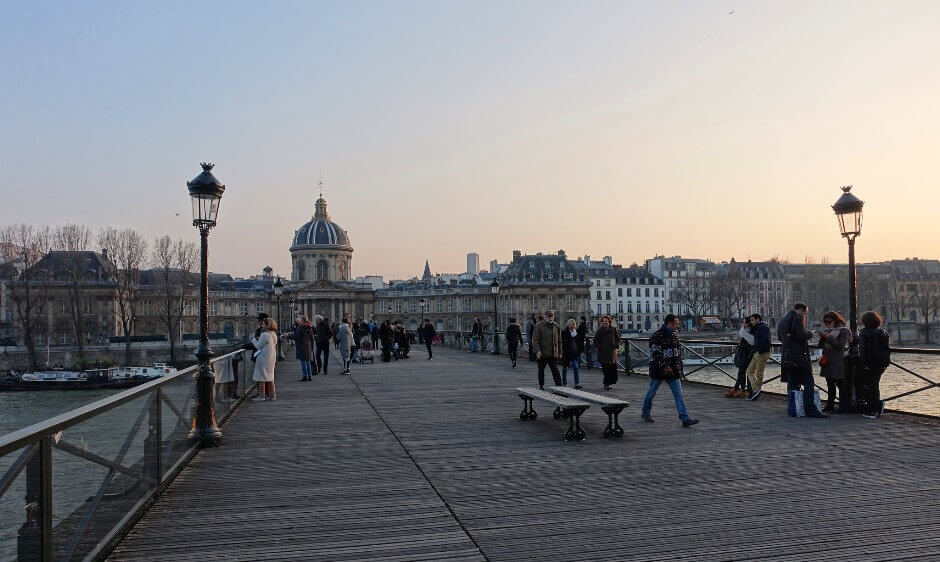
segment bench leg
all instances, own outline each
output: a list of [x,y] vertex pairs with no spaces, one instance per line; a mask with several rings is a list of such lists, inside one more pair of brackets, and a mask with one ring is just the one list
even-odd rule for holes
[[556,419],[560,419],[564,417],[564,413],[560,407],[556,407],[554,411],[553,412],[553,418]]
[[566,412],[566,415],[569,419],[569,427],[565,433],[565,441],[578,440],[584,440],[586,435],[584,430],[580,425],[580,418],[581,412]]
[[624,432],[623,428],[619,425],[619,420],[618,418],[619,414],[622,410],[622,408],[616,408],[606,407],[602,409],[608,416],[608,424],[603,433],[603,437],[613,437],[620,438],[623,436]]
[[537,412],[535,412],[532,406],[532,399],[524,395],[520,395],[524,402],[524,408],[520,415],[520,421],[534,420],[538,418]]

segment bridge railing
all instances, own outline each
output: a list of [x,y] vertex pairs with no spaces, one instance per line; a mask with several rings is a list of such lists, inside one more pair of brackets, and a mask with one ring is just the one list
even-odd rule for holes
[[[194,421],[197,364],[0,437],[0,560],[63,560],[100,559],[108,552],[197,452],[199,445],[188,437]],[[254,385],[248,372],[241,372],[235,382],[235,392],[213,397],[218,425],[223,425],[233,411],[246,399]],[[211,363],[239,359],[244,352],[237,350],[212,358]],[[244,360],[239,370],[248,371],[252,363]]]

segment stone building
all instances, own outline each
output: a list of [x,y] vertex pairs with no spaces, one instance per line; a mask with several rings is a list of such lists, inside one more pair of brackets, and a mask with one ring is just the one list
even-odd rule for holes
[[295,232],[290,249],[292,268],[290,283],[285,288],[285,296],[294,311],[312,318],[318,314],[335,322],[347,314],[353,320],[370,318],[373,314],[374,292],[371,283],[353,281],[352,264],[353,248],[346,230],[330,219],[326,201],[321,194],[315,203],[315,211],[312,218]]
[[613,264],[610,256],[605,256],[602,261],[592,261],[588,255],[572,263],[584,274],[590,284],[590,300],[588,317],[592,330],[597,328],[599,318],[606,314],[611,315],[621,330],[645,332],[658,329],[665,314],[665,286],[663,281],[653,276],[649,270],[635,265],[625,268],[618,264]]

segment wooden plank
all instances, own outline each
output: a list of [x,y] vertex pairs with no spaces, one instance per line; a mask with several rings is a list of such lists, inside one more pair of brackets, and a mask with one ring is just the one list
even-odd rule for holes
[[[353,366],[352,376],[327,375],[301,384],[296,362],[279,364],[278,401],[246,404],[226,425],[222,448],[201,453],[112,554],[114,560],[252,560],[262,558],[292,560],[640,560],[644,561],[849,559],[856,560],[940,559],[940,438],[938,422],[893,414],[872,422],[859,416],[834,416],[828,420],[788,419],[785,400],[770,396],[755,402],[723,398],[721,389],[685,384],[687,406],[703,422],[690,429],[681,429],[668,388],[654,400],[655,424],[642,423],[638,413],[619,417],[628,434],[623,440],[591,440],[559,447],[557,425],[520,423],[518,390],[535,380],[535,364],[520,363],[517,370],[488,354],[435,350],[435,361],[410,360]],[[648,378],[622,376],[614,391],[603,394],[627,402],[645,395]],[[601,389],[601,371],[581,370],[586,391]],[[607,422],[601,418],[581,420],[586,431],[598,433]]]

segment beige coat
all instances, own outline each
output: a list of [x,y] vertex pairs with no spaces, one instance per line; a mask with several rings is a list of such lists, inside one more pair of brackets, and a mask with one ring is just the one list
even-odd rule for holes
[[536,325],[533,331],[532,340],[531,344],[534,351],[540,352],[543,358],[562,358],[561,335],[561,330],[559,325],[555,322],[549,323],[543,320]]
[[253,375],[253,381],[264,382],[274,382],[276,360],[277,356],[277,335],[273,332],[263,331],[258,338],[251,337],[252,344],[260,351],[256,359]]

